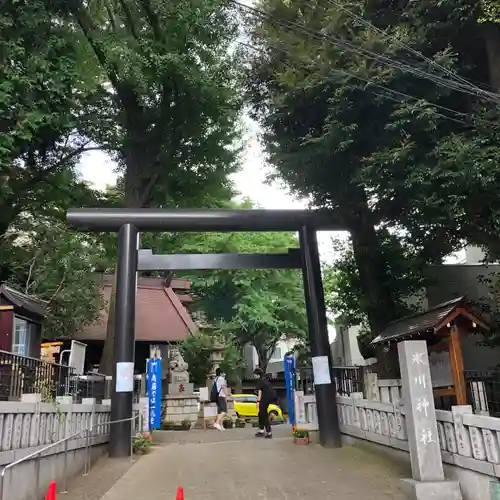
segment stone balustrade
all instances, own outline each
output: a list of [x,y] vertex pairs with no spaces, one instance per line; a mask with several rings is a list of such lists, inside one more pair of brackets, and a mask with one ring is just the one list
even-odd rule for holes
[[305,395],[303,391],[295,391],[294,397],[295,399],[295,416],[297,425],[303,430],[318,431],[318,425],[315,396],[313,395]]
[[363,439],[365,439],[404,450],[408,450],[408,443],[406,433],[405,417],[398,405],[362,399],[361,394],[355,394],[351,397],[337,396],[338,414],[342,432]]
[[[446,477],[459,480],[465,500],[483,499],[491,484],[496,484],[500,475],[500,418],[472,414],[472,406],[455,406],[451,412],[436,410],[438,436]],[[360,394],[355,394],[350,397],[338,396],[337,402],[341,431],[344,435],[386,446],[400,452],[409,450],[406,428],[405,410],[401,400],[398,404],[364,400]]]
[[436,410],[436,415],[440,445],[442,452],[443,462],[500,478],[500,418],[478,415],[474,415],[471,406],[454,406],[452,412]]
[[[40,395],[35,394],[26,394],[21,402],[8,401],[0,402],[0,468],[43,449],[50,445],[55,445],[40,453],[35,459],[30,458],[7,470],[3,483],[0,481],[5,499],[18,500],[29,500],[42,497],[51,481],[68,480],[84,470],[89,455],[93,461],[106,452],[110,428],[110,400],[104,400],[102,404],[95,404],[94,398],[84,399],[81,404],[73,404],[70,397],[64,397],[53,403],[42,403]],[[133,431],[139,430],[141,423],[137,417]],[[134,416],[139,414],[139,405],[134,405]],[[55,444],[68,437],[65,443]],[[91,430],[87,441],[87,429]]]
[[[84,399],[82,404],[75,404],[63,398],[54,403],[41,403],[39,396],[34,394],[24,396],[24,401],[18,402],[0,401],[0,466],[5,465],[70,436],[77,434],[70,442],[69,448],[73,449],[85,446],[86,430],[92,428],[90,439],[92,444],[101,444],[107,442],[110,428],[110,402],[105,400],[103,404],[95,404],[95,399]],[[61,452],[56,447],[48,452],[55,453]],[[137,404],[134,412],[138,411]]]

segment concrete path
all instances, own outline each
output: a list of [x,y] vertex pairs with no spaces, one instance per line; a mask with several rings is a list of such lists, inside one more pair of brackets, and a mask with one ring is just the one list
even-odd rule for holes
[[175,500],[177,487],[183,486],[186,500],[266,500],[295,499],[322,500],[326,499],[347,500],[402,500],[406,498],[398,489],[398,479],[406,472],[398,469],[397,465],[367,451],[347,446],[339,450],[326,450],[317,445],[301,446],[294,445],[287,429],[288,437],[280,437],[286,430],[279,430],[274,440],[253,439],[253,429],[234,429],[222,434],[212,431],[171,432],[162,434],[164,445],[156,447],[149,455],[143,457],[103,496],[101,500]]

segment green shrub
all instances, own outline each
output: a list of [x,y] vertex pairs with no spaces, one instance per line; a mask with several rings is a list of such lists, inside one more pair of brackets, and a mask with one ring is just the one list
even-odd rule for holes
[[164,420],[161,424],[161,429],[164,430],[174,430],[177,424],[176,422],[169,420]]
[[152,436],[149,434],[139,434],[133,438],[132,446],[134,454],[144,454],[149,453],[152,445]]
[[296,438],[304,438],[309,437],[309,433],[307,430],[303,430],[297,429],[293,432],[293,437]]
[[182,421],[179,427],[181,428],[178,430],[190,430],[192,424],[190,420],[185,419],[185,420]]

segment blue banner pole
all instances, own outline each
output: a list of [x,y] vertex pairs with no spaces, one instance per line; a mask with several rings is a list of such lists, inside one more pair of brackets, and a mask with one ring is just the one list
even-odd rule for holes
[[287,406],[289,422],[292,426],[294,430],[296,425],[295,418],[295,405],[294,407],[295,400],[294,396],[295,392],[295,361],[294,356],[290,355],[284,356],[284,365],[285,379],[287,402]]
[[161,414],[162,392],[162,384],[161,375],[162,359],[149,359],[147,363],[147,389],[149,401],[149,430],[158,429],[161,427]]

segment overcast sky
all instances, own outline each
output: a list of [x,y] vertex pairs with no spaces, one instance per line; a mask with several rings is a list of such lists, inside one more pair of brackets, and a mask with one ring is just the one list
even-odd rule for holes
[[[292,196],[284,186],[278,184],[268,185],[266,181],[266,177],[270,170],[265,164],[263,151],[258,139],[259,130],[257,124],[247,119],[247,131],[244,139],[246,146],[243,159],[242,170],[233,176],[235,186],[241,197],[248,197],[263,208],[278,209],[286,209],[303,208],[307,205],[306,200],[298,200]],[[91,183],[98,189],[104,190],[107,185],[112,185],[116,183],[115,163],[104,153],[97,151],[90,151],[83,157],[79,167],[83,178]],[[331,248],[331,237],[338,233],[346,238],[346,233],[321,232],[318,236],[322,261],[331,262],[335,260],[335,254]]]

